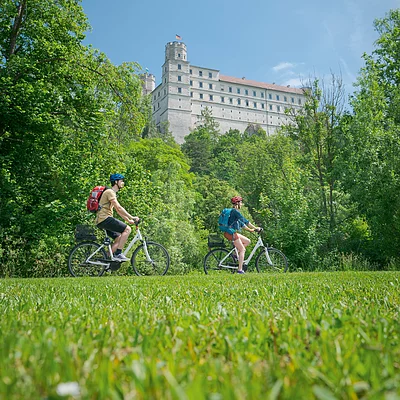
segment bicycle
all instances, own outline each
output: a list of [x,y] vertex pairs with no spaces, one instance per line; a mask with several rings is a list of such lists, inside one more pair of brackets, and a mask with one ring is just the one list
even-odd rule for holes
[[[256,268],[258,273],[273,272],[287,272],[288,268],[288,262],[286,256],[279,250],[264,244],[261,235],[262,229],[258,232],[258,239],[253,249],[247,259],[244,260],[243,269],[246,270],[250,262],[260,248],[262,249],[257,256],[255,263]],[[204,262],[204,270],[206,274],[223,271],[224,270],[234,272],[238,269],[238,259],[239,255],[236,247],[232,244],[233,248],[230,250],[226,249],[222,239],[222,246],[220,241],[218,247],[210,250],[205,257]]]
[[[76,240],[83,240],[76,245],[70,252],[68,260],[68,267],[71,275],[75,277],[82,276],[101,276],[107,271],[119,270],[122,262],[113,260],[113,254],[111,246],[111,239],[104,229],[105,237],[102,244],[98,244],[96,236],[91,228],[84,225],[78,225],[77,232],[79,227],[87,227],[81,229],[81,235],[75,234]],[[131,257],[131,263],[134,273],[139,276],[148,275],[166,275],[170,264],[170,258],[166,249],[160,244],[152,241],[148,241],[142,235],[138,226],[140,220],[135,224],[136,228],[136,234],[131,241],[123,253],[126,256],[136,242],[142,242],[134,251]]]

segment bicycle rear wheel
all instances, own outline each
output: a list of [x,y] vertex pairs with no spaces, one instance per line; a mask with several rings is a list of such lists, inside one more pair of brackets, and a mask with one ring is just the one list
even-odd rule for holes
[[[90,255],[94,253],[101,246],[94,242],[81,242],[76,245],[71,251],[68,260],[68,267],[70,272],[72,276],[76,277],[89,276],[93,277],[97,276],[101,276],[104,274],[106,266],[102,265],[96,265],[86,262]],[[91,257],[90,261],[95,262],[105,262],[105,259],[107,259],[107,255],[103,247],[95,255]]]
[[147,251],[150,258],[150,260],[147,258],[143,244],[136,248],[131,258],[131,264],[134,271],[136,275],[140,276],[145,275],[145,276],[154,275],[164,275],[167,273],[170,263],[170,258],[168,253],[166,249],[160,244],[153,242],[146,242]]
[[230,252],[226,249],[221,248],[217,248],[212,250],[205,256],[204,263],[204,270],[205,274],[207,274],[233,272],[237,269],[237,264],[232,254],[224,261],[224,265],[228,265],[234,268],[225,268],[220,266],[222,261]]
[[268,253],[271,264],[266,255],[265,249],[259,254],[256,260],[256,268],[259,273],[269,273],[273,272],[280,273],[286,272],[288,269],[288,263],[286,257],[280,250],[273,248],[268,248]]

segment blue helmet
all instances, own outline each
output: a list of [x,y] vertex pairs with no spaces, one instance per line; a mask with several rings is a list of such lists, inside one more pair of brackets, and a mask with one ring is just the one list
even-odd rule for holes
[[113,182],[115,182],[119,180],[124,179],[124,176],[122,174],[116,173],[118,174],[112,174],[110,177],[110,181],[113,185]]

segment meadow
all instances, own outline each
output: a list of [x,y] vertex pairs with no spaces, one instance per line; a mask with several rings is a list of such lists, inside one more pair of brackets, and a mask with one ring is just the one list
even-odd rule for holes
[[1,340],[0,345],[0,399],[261,399],[400,399],[400,272],[328,272],[322,273],[294,273],[278,275],[260,275],[252,272],[243,276],[228,274],[213,277],[202,275],[151,277],[127,277],[27,279],[4,279],[0,281]]

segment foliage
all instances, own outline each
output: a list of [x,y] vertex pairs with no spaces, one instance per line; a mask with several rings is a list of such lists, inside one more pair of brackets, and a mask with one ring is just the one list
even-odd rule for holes
[[343,131],[343,164],[341,168],[346,188],[357,205],[360,215],[364,217],[369,226],[370,240],[364,252],[382,264],[400,252],[400,226],[399,222],[400,188],[399,172],[400,168],[400,150],[399,101],[400,97],[399,80],[399,46],[400,14],[399,10],[389,11],[384,19],[375,21],[376,28],[381,35],[376,44],[376,48],[370,56],[364,55],[366,63],[358,79],[357,90],[351,100],[355,115],[342,121]]
[[235,398],[397,398],[400,394],[400,379],[398,363],[400,355],[399,272],[337,273],[305,273],[265,276],[250,273],[245,276],[226,274],[213,279],[203,275],[143,278],[120,277],[78,279],[0,280],[0,313],[8,317],[0,320],[1,346],[0,398],[59,398],[64,388],[71,397],[104,399],[117,398],[153,399],[176,398],[184,399]]

